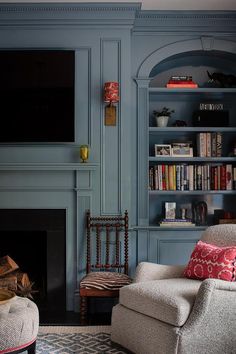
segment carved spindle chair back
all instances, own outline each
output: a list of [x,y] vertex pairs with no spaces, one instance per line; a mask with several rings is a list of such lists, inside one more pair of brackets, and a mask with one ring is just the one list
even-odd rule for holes
[[[128,212],[125,211],[124,216],[110,217],[92,217],[89,209],[86,214],[87,255],[86,260],[86,276],[80,281],[80,310],[81,322],[85,323],[87,319],[87,301],[89,297],[119,297],[119,290],[122,286],[130,284],[131,280],[128,276]],[[115,246],[112,253],[111,246]],[[122,248],[124,252],[121,257],[121,252]],[[123,247],[120,246],[123,241]]]

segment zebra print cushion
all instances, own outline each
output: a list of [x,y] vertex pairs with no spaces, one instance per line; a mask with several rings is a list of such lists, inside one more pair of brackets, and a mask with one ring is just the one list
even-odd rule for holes
[[111,290],[117,290],[126,285],[128,285],[133,281],[126,275],[121,273],[111,272],[91,272],[82,279],[80,283],[80,288],[90,289]]

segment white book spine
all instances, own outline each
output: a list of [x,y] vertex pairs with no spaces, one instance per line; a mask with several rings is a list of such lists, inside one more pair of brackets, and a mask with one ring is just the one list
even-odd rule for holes
[[192,191],[194,190],[194,166],[192,165],[187,166],[189,167],[189,190]]

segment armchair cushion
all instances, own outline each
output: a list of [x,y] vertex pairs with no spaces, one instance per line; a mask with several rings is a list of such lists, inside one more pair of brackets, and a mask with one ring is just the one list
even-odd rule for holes
[[131,285],[123,287],[120,291],[120,304],[135,311],[175,326],[182,326],[186,321],[189,315],[195,300],[198,291],[201,284],[201,281],[182,278],[175,278],[173,279],[164,279],[131,284]]
[[195,247],[193,251],[189,262],[184,272],[184,275],[189,278],[195,279],[199,279],[216,278],[227,281],[235,281],[236,272],[235,268],[236,258],[236,246],[232,247],[221,247],[200,241],[199,241]]

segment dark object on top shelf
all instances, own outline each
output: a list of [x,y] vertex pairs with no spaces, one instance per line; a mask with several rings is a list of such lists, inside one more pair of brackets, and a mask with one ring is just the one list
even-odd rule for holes
[[224,87],[229,87],[236,86],[236,76],[235,76],[231,74],[228,75],[220,72],[214,72],[211,74],[207,71],[208,76],[210,80],[209,79],[208,83],[214,83],[219,85],[217,86]]
[[193,117],[192,122],[193,126],[198,127],[228,127],[229,125],[229,112],[227,111],[222,111],[202,110],[198,110],[194,112],[193,113]]
[[206,202],[202,201],[198,201],[200,202],[193,203],[192,209],[193,219],[193,223],[194,221],[197,226],[203,226],[207,225],[207,215],[208,211],[207,210],[207,206]]
[[174,127],[183,127],[187,126],[187,123],[183,120],[176,120],[173,124]]

